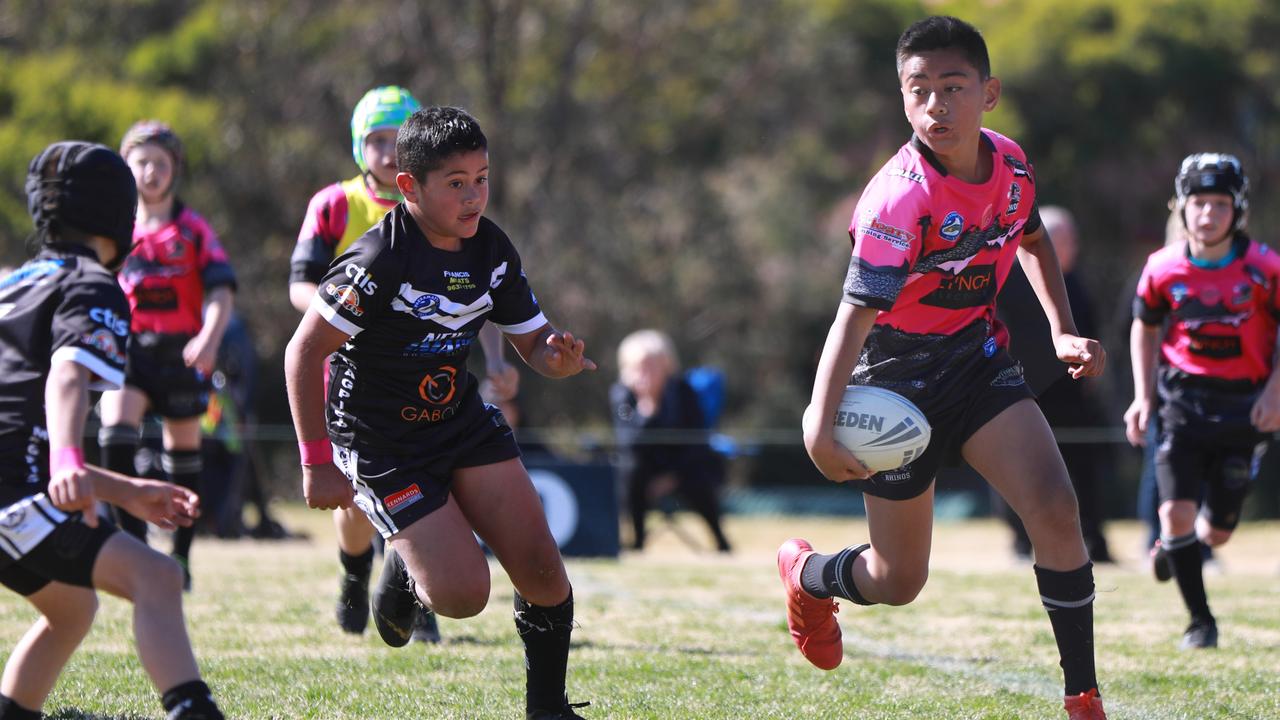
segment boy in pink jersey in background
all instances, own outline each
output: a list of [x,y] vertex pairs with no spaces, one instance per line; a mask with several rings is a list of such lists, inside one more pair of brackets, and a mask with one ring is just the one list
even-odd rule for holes
[[[1037,584],[1057,642],[1065,680],[1065,707],[1071,720],[1105,720],[1093,663],[1093,571],[1082,539],[1074,493],[1052,433],[1023,378],[1022,367],[1007,353],[1008,333],[995,317],[995,299],[1016,258],[1021,264],[1049,320],[1056,353],[1076,379],[1101,373],[1106,355],[1097,341],[1077,336],[1056,256],[1039,219],[1032,168],[1016,142],[980,126],[983,114],[997,106],[1001,82],[991,76],[985,41],[974,27],[952,17],[930,17],[909,27],[898,41],[897,64],[905,113],[915,134],[867,185],[851,222],[853,252],[840,305],[823,350],[803,425],[806,449],[828,479],[850,483],[864,493],[871,542],[820,556],[804,539],[789,539],[778,551],[778,569],[786,590],[789,631],[804,656],[821,669],[834,669],[842,659],[842,642],[833,595],[864,605],[911,603],[926,582],[931,544],[934,475],[941,464],[963,458],[989,481],[1024,521],[1035,550]],[[917,403],[934,428],[932,442],[921,457],[900,469],[872,474],[832,437],[832,420],[848,383],[886,387]]]
[[[174,484],[198,491],[202,467],[200,417],[207,410],[210,380],[221,340],[232,310],[236,280],[226,254],[208,222],[178,199],[176,190],[185,161],[181,141],[166,123],[145,119],[134,124],[122,139],[121,152],[137,181],[139,200],[132,249],[118,276],[132,311],[125,387],[104,393],[100,403],[102,464],[121,474],[133,474],[142,420],[148,408],[162,418],[163,451],[162,466]],[[185,589],[191,588],[189,555],[195,529],[186,526],[175,531],[172,554],[183,568]],[[118,509],[117,516],[123,529],[146,542],[146,523]]]
[[1153,567],[1160,582],[1174,576],[1191,619],[1180,645],[1184,649],[1217,647],[1219,633],[1204,590],[1202,543],[1215,547],[1228,541],[1239,521],[1240,510],[1257,472],[1267,434],[1280,428],[1280,382],[1274,372],[1280,304],[1280,256],[1244,233],[1248,204],[1248,183],[1237,157],[1207,152],[1186,157],[1175,180],[1175,208],[1186,240],[1169,245],[1150,255],[1138,284],[1131,335],[1135,397],[1125,416],[1127,437],[1134,446],[1144,445],[1156,391],[1160,399],[1158,444],[1155,457],[1161,536],[1157,543]]

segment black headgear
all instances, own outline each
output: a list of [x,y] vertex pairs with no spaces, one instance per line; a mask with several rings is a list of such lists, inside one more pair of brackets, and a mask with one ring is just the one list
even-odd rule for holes
[[[31,161],[25,187],[28,199],[28,209],[37,230],[47,238],[56,235],[59,227],[68,227],[90,235],[103,236],[113,241],[118,251],[114,266],[119,267],[131,250],[137,201],[136,184],[131,170],[119,155],[103,145],[78,141],[60,141],[49,146]],[[51,168],[45,168],[56,153],[56,164]]]
[[1241,231],[1247,220],[1249,183],[1238,158],[1230,154],[1214,153],[1198,153],[1185,157],[1175,179],[1176,207],[1184,225],[1186,221],[1184,212],[1187,196],[1200,193],[1220,193],[1232,196],[1234,210],[1233,231]]

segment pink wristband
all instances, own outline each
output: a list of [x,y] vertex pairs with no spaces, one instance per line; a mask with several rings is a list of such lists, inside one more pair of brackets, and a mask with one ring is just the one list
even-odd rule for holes
[[317,465],[332,463],[332,447],[329,438],[321,438],[307,441],[299,441],[299,445],[302,465]]
[[85,468],[85,464],[82,449],[77,447],[64,447],[50,452],[50,478],[55,477],[66,471]]

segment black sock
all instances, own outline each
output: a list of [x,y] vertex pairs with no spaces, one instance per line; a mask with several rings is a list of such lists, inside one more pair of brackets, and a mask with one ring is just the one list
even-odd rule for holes
[[[100,450],[100,464],[108,470],[135,477],[138,473],[135,463],[135,458],[140,440],[140,432],[138,428],[125,425],[114,425],[101,428],[98,435]],[[145,542],[147,531],[147,522],[117,507],[112,508],[118,526],[127,533]]]
[[[202,458],[199,450],[165,450],[162,455],[162,466],[174,484],[199,492]],[[185,561],[189,558],[190,550],[195,531],[194,526],[189,527],[179,527],[174,531],[173,554]]]
[[1036,565],[1034,569],[1042,602],[1048,613],[1060,655],[1060,664],[1064,673],[1065,695],[1070,696],[1081,694],[1097,688],[1094,649],[1093,606],[1095,591],[1091,561],[1079,568],[1067,572],[1049,570]]
[[41,716],[41,712],[37,710],[32,710],[20,705],[15,701],[0,693],[0,720],[40,720]]
[[218,708],[212,696],[210,688],[201,680],[193,680],[174,687],[163,693],[162,704],[170,720],[180,720],[184,718],[197,718],[201,720],[223,720],[224,716]]
[[855,559],[863,552],[870,548],[869,543],[858,546],[852,546],[830,555],[815,554],[809,557],[801,573],[801,587],[808,593],[820,599],[828,598],[834,595],[861,605],[870,605],[874,604],[864,598],[856,586],[852,573]]
[[359,555],[351,555],[339,548],[339,556],[341,564],[345,573],[361,578],[367,582],[371,574],[374,560],[374,549],[371,544],[369,549]]
[[1174,538],[1162,537],[1161,542],[1167,553],[1180,591],[1189,612],[1193,620],[1212,620],[1203,579],[1203,558],[1201,545],[1194,532]]
[[552,607],[535,606],[527,602],[519,593],[515,594],[515,624],[525,647],[526,680],[526,704],[529,711],[537,709],[554,710],[562,708],[565,702],[565,682],[570,641],[573,624],[574,606],[572,590],[567,599],[559,605]]

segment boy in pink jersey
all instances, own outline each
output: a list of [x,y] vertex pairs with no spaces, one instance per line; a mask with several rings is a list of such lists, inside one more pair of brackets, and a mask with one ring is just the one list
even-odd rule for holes
[[[908,604],[918,595],[927,577],[931,538],[934,474],[942,463],[963,458],[999,490],[1025,524],[1035,550],[1037,584],[1054,630],[1065,678],[1065,707],[1071,720],[1097,720],[1106,718],[1098,693],[1093,654],[1093,571],[1082,539],[1074,491],[1050,429],[1026,385],[1020,365],[1007,353],[1008,334],[994,316],[995,296],[1017,258],[1048,316],[1057,357],[1069,365],[1072,378],[1094,376],[1102,372],[1105,354],[1097,341],[1077,336],[1056,256],[1037,214],[1033,171],[1016,142],[981,127],[982,115],[997,105],[1001,83],[991,76],[986,44],[975,28],[952,17],[930,17],[907,28],[897,45],[897,64],[905,112],[915,134],[867,185],[849,228],[854,246],[843,297],[824,347],[803,425],[806,448],[816,465],[831,481],[851,483],[864,493],[871,542],[822,556],[801,538],[787,541],[778,551],[778,569],[786,589],[789,630],[803,655],[819,668],[834,669],[843,657],[833,595],[861,604]],[[851,381],[892,389],[918,404],[934,428],[933,440],[922,457],[899,469],[872,474],[831,436],[836,407]]]
[[1280,256],[1246,235],[1248,183],[1237,157],[1209,152],[1186,157],[1175,180],[1175,206],[1185,238],[1150,255],[1138,284],[1131,335],[1135,398],[1125,415],[1127,437],[1134,446],[1144,445],[1153,405],[1152,388],[1160,395],[1159,440],[1155,456],[1161,535],[1156,547],[1154,569],[1160,581],[1175,577],[1191,620],[1180,644],[1183,649],[1217,647],[1218,631],[1204,590],[1202,543],[1215,547],[1227,542],[1238,522],[1243,501],[1256,474],[1267,435],[1280,428],[1280,381],[1274,373],[1278,322],[1280,318]]
[[[164,421],[162,465],[174,484],[197,490],[202,469],[200,419],[207,406],[210,381],[220,343],[231,313],[236,280],[225,252],[207,221],[177,199],[176,190],[184,159],[181,142],[169,126],[151,119],[137,122],[125,133],[120,150],[137,180],[139,199],[133,247],[120,272],[119,281],[130,303],[132,333],[124,388],[103,393],[100,405],[102,425],[99,438],[104,466],[126,475],[133,472],[142,419],[149,408]],[[175,533],[172,554],[183,567],[186,589],[190,589],[189,555],[195,529],[182,527]],[[119,510],[120,527],[146,542],[146,523]]]

